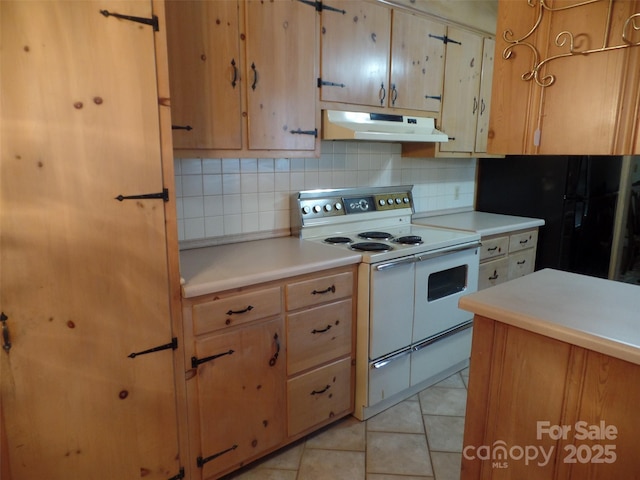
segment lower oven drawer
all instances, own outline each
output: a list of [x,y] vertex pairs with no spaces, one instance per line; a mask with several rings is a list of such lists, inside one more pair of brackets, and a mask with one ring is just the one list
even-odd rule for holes
[[370,363],[369,374],[369,387],[368,404],[373,405],[406,389],[410,386],[410,354],[411,350],[409,349],[385,360]]
[[470,358],[472,333],[471,322],[450,335],[441,338],[431,343],[419,344],[414,347],[414,351],[411,355],[411,367],[410,382],[411,386],[416,385]]

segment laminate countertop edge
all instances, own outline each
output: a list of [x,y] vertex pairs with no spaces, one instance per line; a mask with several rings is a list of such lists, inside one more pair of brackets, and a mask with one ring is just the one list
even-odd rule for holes
[[359,253],[335,248],[316,242],[305,241],[295,237],[274,238],[185,250],[180,252],[180,268],[182,280],[182,297],[189,298],[229,290],[320,271],[360,263],[362,257]]
[[550,269],[545,269],[463,297],[459,301],[460,308],[497,321],[636,364],[640,365],[640,286]]

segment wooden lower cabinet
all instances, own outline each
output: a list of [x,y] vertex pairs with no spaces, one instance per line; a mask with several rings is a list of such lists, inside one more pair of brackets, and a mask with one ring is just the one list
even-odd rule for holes
[[640,458],[637,454],[637,433],[640,429],[640,417],[636,414],[640,383],[632,380],[640,377],[640,366],[558,340],[475,315],[462,462],[462,480],[489,479],[582,479],[603,480],[640,478]]
[[538,228],[533,228],[485,237],[481,238],[482,246],[480,260],[478,290],[480,290],[532,273],[535,267],[538,233]]
[[189,448],[188,461],[192,463],[193,478],[209,480],[219,478],[323,426],[353,412],[354,404],[355,306],[356,274],[354,265],[249,287],[236,289],[183,300],[186,363],[191,367],[186,372]]

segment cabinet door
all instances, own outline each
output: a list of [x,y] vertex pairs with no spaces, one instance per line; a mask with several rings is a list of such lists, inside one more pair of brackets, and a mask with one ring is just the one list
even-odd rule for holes
[[479,98],[478,117],[476,131],[475,148],[475,152],[486,153],[489,129],[490,106],[494,59],[495,40],[484,37],[483,44],[483,52],[482,69]]
[[388,75],[390,40],[391,10],[387,7],[363,1],[345,0],[331,2],[331,6],[345,11],[345,14],[326,10],[322,12],[321,50],[321,100],[375,106],[385,106],[389,92]]
[[[150,26],[103,16],[94,2],[0,2],[2,130],[0,245],[0,303],[7,320],[12,347],[0,355],[2,420],[6,432],[1,450],[3,469],[8,465],[13,479],[166,479],[179,472],[176,403],[172,349],[129,358],[130,354],[171,342],[172,335],[169,294],[165,211],[161,199],[115,200],[115,196],[159,192],[163,188],[154,42],[160,41]],[[132,0],[104,4],[120,14],[151,18],[152,3]]]
[[241,68],[238,0],[212,1],[195,0],[191,1],[166,1],[168,46],[173,134],[174,147],[180,149],[240,149],[242,145],[241,82],[249,77]]
[[203,460],[210,459],[202,465],[204,479],[239,464],[282,442],[285,438],[286,386],[286,373],[285,342],[282,317],[267,322],[263,322],[228,333],[210,336],[196,340],[195,348],[197,359],[216,355],[220,356],[197,367],[197,376],[190,381],[197,381],[200,438],[193,441],[199,442],[200,455]]
[[316,141],[316,98],[317,82],[315,72],[316,48],[316,10],[297,0],[283,0],[268,2],[260,0],[247,0],[247,60],[245,70],[249,131],[248,147],[253,150],[259,149],[314,150]]
[[443,85],[445,45],[443,41],[446,31],[445,26],[419,16],[394,9],[391,48],[391,89],[388,101],[390,107],[436,112],[440,112]]
[[445,79],[442,115],[442,129],[449,137],[449,141],[440,145],[440,150],[446,152],[473,152],[475,145],[477,114],[480,104],[479,99],[482,59],[482,37],[473,33],[461,29],[449,28],[445,64]]

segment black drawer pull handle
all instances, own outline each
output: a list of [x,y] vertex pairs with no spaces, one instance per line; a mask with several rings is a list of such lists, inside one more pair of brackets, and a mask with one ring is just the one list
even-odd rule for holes
[[517,265],[524,265],[526,262],[526,260],[523,260],[515,263],[519,264]]
[[330,385],[326,385],[323,389],[319,390],[313,390],[311,393],[311,395],[315,395],[325,393],[330,387]]
[[279,355],[280,349],[280,344],[278,334],[274,334],[274,339],[276,346],[276,351],[272,357],[269,361],[269,365],[273,367],[276,363]]
[[331,325],[327,325],[327,327],[323,329],[317,330],[319,329],[316,329],[312,330],[311,334],[322,333],[327,332],[332,327]]
[[331,285],[331,286],[324,290],[314,290],[311,292],[313,295],[320,294],[325,294],[331,292],[331,293],[335,293],[336,287],[335,289],[335,285]]
[[495,271],[494,269],[494,271],[493,275],[489,276],[488,279],[491,280],[496,280],[499,276],[496,269]]
[[497,250],[498,248],[498,246],[493,247],[487,248],[487,251],[492,252]]
[[233,76],[231,82],[232,88],[235,88],[236,84],[237,86],[238,70],[235,61],[235,59],[232,59],[231,64],[233,71]]
[[227,312],[226,313],[227,315],[240,314],[246,313],[250,311],[254,308],[253,306],[249,305],[248,307],[242,310],[236,311],[230,310]]
[[523,239],[525,240],[521,240],[519,243],[522,245],[526,244],[527,242],[528,244],[528,239]]

